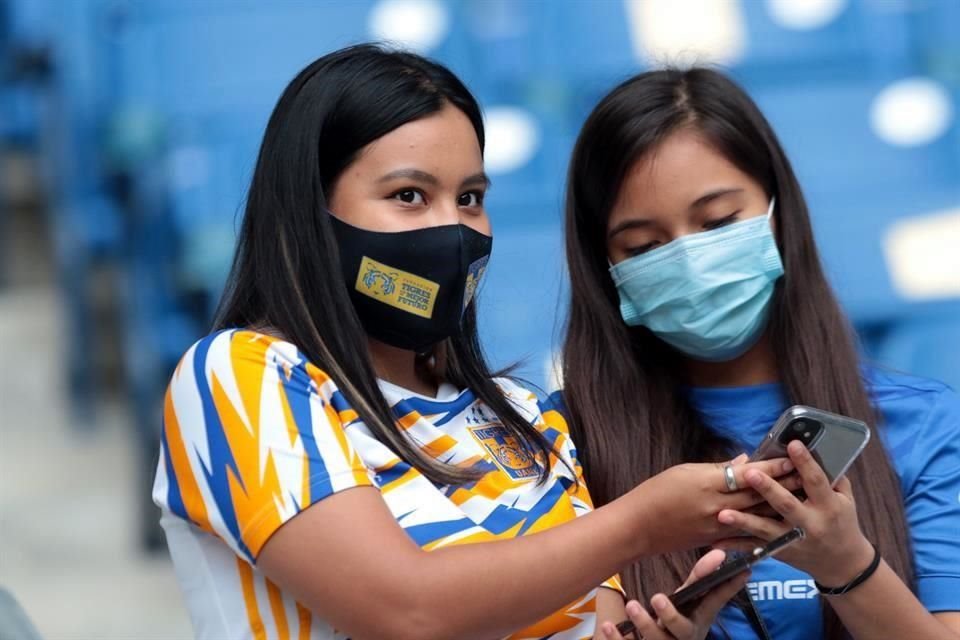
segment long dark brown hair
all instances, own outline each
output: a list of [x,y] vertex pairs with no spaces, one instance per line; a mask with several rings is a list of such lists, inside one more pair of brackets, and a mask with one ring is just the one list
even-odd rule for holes
[[[655,71],[632,77],[603,98],[587,119],[577,141],[569,170],[565,218],[566,253],[571,283],[571,297],[563,351],[564,396],[588,486],[598,506],[610,502],[666,468],[684,462],[725,460],[733,446],[707,430],[680,388],[685,383],[679,355],[646,329],[627,327],[618,312],[618,294],[608,273],[606,234],[609,216],[628,170],[674,132],[689,127],[776,198],[776,235],[786,274],[776,284],[768,331],[782,384],[790,401],[844,414],[877,426],[878,418],[862,379],[853,333],[827,281],[819,261],[805,200],[790,164],[770,125],[748,95],[725,75],[707,68]],[[912,562],[900,484],[879,437],[874,437],[850,473],[862,529],[897,574],[912,585]],[[627,569],[622,577],[631,598],[674,590],[696,561],[697,551],[649,558]],[[843,638],[843,628],[830,607],[824,607],[826,637]]]
[[[425,454],[395,426],[395,417],[382,394],[366,347],[367,339],[342,279],[338,248],[327,212],[327,201],[337,179],[367,145],[404,124],[434,114],[449,105],[463,112],[473,125],[481,151],[485,143],[481,109],[467,88],[445,67],[420,56],[367,43],[329,53],[307,66],[286,87],[269,119],[254,171],[230,277],[213,328],[267,327],[298,347],[309,360],[329,375],[374,435],[404,460],[437,484],[456,484],[476,477],[476,472],[448,465]],[[552,448],[540,431],[523,418],[495,384],[479,343],[474,299],[465,311],[460,333],[437,346],[434,351],[439,366],[433,372],[457,386],[468,388],[497,415],[505,428],[531,453],[542,461],[541,480],[548,476]]]

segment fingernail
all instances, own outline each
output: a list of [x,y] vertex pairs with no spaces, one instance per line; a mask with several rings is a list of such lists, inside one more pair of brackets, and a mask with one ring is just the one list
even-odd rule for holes
[[783,464],[782,468],[785,473],[789,473],[795,469],[795,467],[794,463],[790,460],[786,460]]
[[633,616],[638,614],[642,608],[638,601],[632,600],[627,603],[625,607],[625,611],[628,615]]
[[789,444],[789,452],[795,455],[800,455],[805,452],[805,448],[802,442],[795,440]]
[[732,524],[735,522],[735,518],[732,513],[726,511],[722,511],[718,516],[719,521],[724,524]]
[[658,611],[663,611],[666,607],[666,600],[665,596],[658,596],[653,597],[652,601],[653,607]]
[[752,485],[757,486],[761,482],[762,478],[758,471],[753,470],[749,470],[745,475],[745,479]]
[[610,623],[604,623],[602,630],[605,637],[610,638],[614,638],[613,632],[615,627]]

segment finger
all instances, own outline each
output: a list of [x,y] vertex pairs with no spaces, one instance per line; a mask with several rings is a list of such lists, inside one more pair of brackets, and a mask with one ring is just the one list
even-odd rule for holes
[[[741,486],[739,491],[727,493],[724,502],[724,507],[731,509],[737,509],[741,511],[747,511],[759,505],[767,505],[767,499],[749,487]],[[803,481],[798,473],[792,473],[789,475],[778,478],[776,482],[782,487],[791,493],[796,493],[803,490]],[[767,506],[772,517],[774,512],[771,507]],[[797,500],[804,501],[801,497],[797,495]]]
[[680,613],[669,599],[663,594],[657,594],[651,598],[651,604],[655,611],[659,620],[668,632],[675,638],[682,638],[691,637],[694,633],[696,629],[692,620]]
[[757,505],[766,503],[765,498],[760,494],[748,486],[744,485],[739,491],[727,493],[721,500],[721,505],[725,508],[744,510]]
[[782,535],[793,527],[788,524],[768,518],[760,517],[733,510],[724,510],[717,515],[721,523],[737,528],[764,541],[770,541]]
[[791,474],[777,478],[776,482],[786,489],[791,492],[795,492],[803,487],[803,481],[799,473],[791,473]]
[[[762,495],[750,487],[746,487],[739,490],[740,491],[726,493],[722,500],[723,506],[725,508],[741,510],[748,510],[759,505],[767,505],[767,499]],[[803,498],[802,493],[802,481],[798,475],[794,474],[788,477],[790,480],[778,479],[776,482],[786,490],[792,494],[798,494],[797,497],[802,503]]]
[[718,470],[716,484],[717,490],[726,493],[730,493],[726,483],[725,474],[725,466],[732,466],[737,487],[741,489],[749,486],[744,475],[751,470],[758,470],[772,477],[777,478],[793,471],[795,467],[793,462],[785,457],[768,460],[751,462],[735,465],[731,463],[716,464]]
[[707,553],[698,560],[685,581],[680,588],[686,587],[687,585],[711,574],[722,564],[726,556],[724,551],[717,549]]
[[722,550],[728,553],[734,551],[751,553],[757,546],[762,546],[766,541],[753,536],[740,536],[736,537],[725,538],[714,542],[712,546],[717,549]]
[[601,626],[601,630],[603,638],[611,640],[624,640],[624,636],[618,631],[616,625],[610,622],[604,622]]
[[764,502],[743,510],[744,512],[749,514],[767,518],[780,519],[781,517],[768,503]]
[[792,460],[784,458],[777,458],[769,460],[759,461],[746,463],[735,468],[738,483],[740,487],[747,486],[744,475],[751,470],[757,470],[771,477],[778,478],[795,470],[795,464]]
[[727,603],[733,597],[746,585],[750,577],[750,570],[745,570],[711,591],[704,597],[691,616],[695,626],[707,626],[715,619],[719,612]]
[[742,453],[737,456],[728,462],[728,464],[735,465],[743,464],[749,460],[749,456],[745,453]]
[[842,494],[852,501],[854,500],[852,485],[849,479],[845,475],[839,479],[834,487],[834,489]]
[[811,510],[795,496],[768,476],[758,471],[750,471],[746,478],[752,488],[756,491],[785,519],[796,526],[805,526]]
[[791,460],[796,466],[803,483],[803,487],[809,499],[814,503],[823,503],[834,498],[833,490],[827,477],[822,468],[816,461],[802,442],[795,440],[788,445],[788,452]]
[[669,640],[669,636],[657,623],[645,609],[641,606],[639,602],[632,600],[626,604],[626,611],[629,618],[636,628],[635,636],[644,640]]

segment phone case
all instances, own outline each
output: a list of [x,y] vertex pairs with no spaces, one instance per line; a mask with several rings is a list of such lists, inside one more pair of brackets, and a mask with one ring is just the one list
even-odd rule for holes
[[766,558],[774,556],[780,551],[795,542],[804,538],[805,534],[801,528],[794,528],[783,535],[761,546],[755,547],[752,552],[733,556],[719,567],[711,574],[702,578],[671,595],[670,599],[681,612],[691,603],[695,604],[705,594]]
[[796,405],[787,409],[780,417],[757,449],[751,457],[753,461],[787,456],[786,446],[780,443],[779,438],[782,432],[797,419],[804,418],[820,422],[823,426],[821,433],[808,446],[814,458],[824,470],[831,483],[835,484],[846,472],[850,466],[866,446],[870,438],[870,429],[863,421],[801,405]]

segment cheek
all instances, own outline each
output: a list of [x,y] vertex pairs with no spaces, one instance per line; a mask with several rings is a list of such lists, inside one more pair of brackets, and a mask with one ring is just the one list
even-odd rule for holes
[[613,264],[617,264],[627,259],[629,256],[624,248],[613,242],[611,242],[606,244],[606,253],[608,261]]
[[460,222],[481,234],[488,236],[492,236],[492,226],[489,217],[485,213],[481,215],[461,217]]
[[406,231],[417,227],[416,221],[409,216],[405,216],[392,201],[381,198],[372,198],[360,193],[355,192],[345,185],[335,191],[329,202],[331,212],[341,220],[353,226],[370,231],[391,232]]
[[404,231],[414,227],[393,202],[370,192],[368,185],[369,180],[361,173],[347,171],[333,185],[328,201],[329,210],[341,220],[353,226],[366,230],[386,232]]

